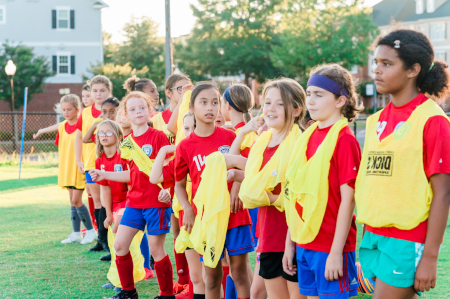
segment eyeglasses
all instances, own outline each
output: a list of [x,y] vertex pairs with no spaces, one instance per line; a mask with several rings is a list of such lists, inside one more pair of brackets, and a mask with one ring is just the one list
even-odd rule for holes
[[110,131],[111,132],[98,132],[98,134],[96,134],[100,137],[104,137],[105,136],[110,137],[114,135],[114,133]]
[[172,88],[168,89],[171,90],[176,89],[180,95],[182,92],[182,90],[183,86],[179,86],[177,87]]

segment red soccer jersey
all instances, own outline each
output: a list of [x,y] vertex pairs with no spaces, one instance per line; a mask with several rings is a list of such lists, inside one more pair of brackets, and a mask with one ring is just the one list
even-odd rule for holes
[[172,112],[169,108],[165,110],[161,113],[161,115],[166,125],[169,121],[171,116],[172,116]]
[[[425,125],[423,135],[423,159],[425,175],[429,178],[436,173],[445,173],[450,174],[450,141],[450,124],[446,118],[442,116],[435,116],[428,119]],[[382,140],[388,136],[401,126],[409,117],[414,110],[428,99],[425,95],[419,94],[416,98],[404,105],[397,107],[390,102],[381,113],[377,126],[378,137]],[[415,228],[411,230],[401,230],[393,227],[377,228],[366,226],[367,231],[383,236],[410,241],[424,244],[427,232],[427,221],[424,221]]]
[[[92,115],[94,118],[98,118],[101,114],[101,110],[97,110],[95,107],[95,105],[92,105],[92,110],[91,108],[92,114]],[[82,131],[82,113],[81,113],[79,118],[78,119],[76,126],[77,129],[81,131]],[[88,106],[87,108],[89,108]]]
[[[174,161],[176,160],[171,160],[167,165],[163,167],[163,180],[164,178],[163,187],[166,189],[171,188],[172,191],[174,186],[175,186],[174,167]],[[172,196],[173,198],[173,194],[171,194]]]
[[[216,126],[213,134],[207,137],[199,137],[194,132],[180,142],[177,148],[175,159],[175,177],[176,181],[180,181],[184,179],[189,172],[192,184],[192,194],[194,198],[201,181],[201,175],[204,169],[206,156],[214,152],[219,151],[227,154],[236,136],[233,131],[225,129]],[[228,229],[234,228],[243,225],[251,224],[250,216],[247,209],[243,209],[236,213],[231,213],[228,225]],[[192,205],[196,214],[196,208],[193,200]],[[228,184],[229,190],[231,190],[232,182]]]
[[[128,161],[130,171],[131,187],[129,190],[127,197],[127,206],[140,209],[166,207],[170,207],[172,203],[163,203],[158,201],[158,196],[161,189],[158,185],[151,184],[148,177],[144,172],[140,171],[136,164],[132,160]],[[131,135],[134,140],[151,159],[155,159],[161,147],[169,144],[167,137],[163,132],[149,127],[145,133],[139,136],[135,136],[132,131]]]
[[[77,130],[77,124],[71,125],[67,122],[66,123],[64,128],[67,134],[71,134]],[[57,145],[59,145],[59,131],[57,131],[57,133],[54,144]]]
[[[128,189],[127,184],[119,182],[105,180],[96,183],[104,186],[108,186],[111,188],[112,202],[112,211],[114,212],[121,208],[125,208],[126,200]],[[114,172],[119,172],[123,171],[128,170],[128,165],[126,160],[122,159],[119,152],[117,152],[110,158],[106,157],[104,153],[100,157],[96,159],[95,163],[96,169],[103,171]]]
[[[320,230],[314,241],[310,243],[299,245],[300,247],[311,250],[323,252],[330,252],[334,238],[341,199],[340,189],[341,185],[347,184],[354,189],[361,158],[361,152],[360,147],[351,129],[347,126],[340,131],[334,152],[330,163],[330,167],[328,179],[329,187],[329,192],[327,206]],[[332,126],[321,129],[317,128],[312,134],[308,143],[306,154],[308,160],[313,156],[325,138]],[[355,214],[353,217],[349,233],[344,247],[343,252],[351,252],[356,250],[356,233]],[[302,207],[297,204],[296,209],[302,217]]]
[[[240,152],[242,153],[240,153],[243,157],[248,158],[249,153],[251,148],[247,147],[245,149]],[[243,127],[244,125],[245,127],[245,122],[242,122],[238,123],[235,127],[236,130]]]
[[[284,252],[285,248],[285,243],[288,227],[286,222],[285,213],[278,211],[274,206],[266,206],[264,207],[260,207],[258,211],[257,231],[258,241],[258,245],[257,252]],[[279,146],[279,145],[272,147],[267,147],[264,152],[263,159],[260,170],[263,168],[275,153]],[[281,192],[281,184],[278,184],[271,193],[278,196]]]

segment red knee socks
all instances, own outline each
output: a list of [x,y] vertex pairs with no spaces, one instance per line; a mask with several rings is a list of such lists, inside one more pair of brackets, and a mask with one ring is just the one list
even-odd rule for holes
[[[183,253],[177,253],[174,249],[174,254],[178,279],[178,283],[184,285],[189,284],[189,270],[188,265],[185,254]],[[175,243],[176,239],[174,239]]]
[[225,294],[226,290],[226,287],[227,277],[229,274],[229,267],[223,266],[223,275],[222,284],[224,292]]
[[123,290],[127,291],[134,290],[135,288],[133,273],[133,261],[130,253],[129,251],[126,255],[122,256],[116,255],[116,264],[120,280],[122,287]]
[[88,194],[88,203],[89,211],[93,225],[95,230],[99,230],[98,229],[94,212],[95,212],[95,208],[93,199],[91,195],[92,194]]
[[158,282],[159,287],[161,292],[160,295],[163,296],[172,296],[174,295],[173,290],[173,268],[168,254],[163,259],[159,261],[155,261],[155,270]]

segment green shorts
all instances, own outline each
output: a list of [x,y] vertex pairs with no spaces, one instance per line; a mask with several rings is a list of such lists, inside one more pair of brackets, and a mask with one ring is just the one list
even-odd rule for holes
[[415,275],[416,269],[422,256],[424,248],[424,244],[392,238],[377,235],[366,231],[359,249],[359,258],[363,272],[365,277],[377,277],[387,284],[395,287],[406,288],[414,285]]

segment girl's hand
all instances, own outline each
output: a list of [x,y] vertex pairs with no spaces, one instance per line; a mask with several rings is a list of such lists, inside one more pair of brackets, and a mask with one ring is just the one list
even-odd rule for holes
[[415,276],[414,289],[418,292],[430,291],[430,289],[435,288],[437,272],[437,259],[429,257],[423,256],[422,257],[417,268]]
[[337,280],[341,277],[343,277],[343,257],[342,252],[338,254],[334,253],[330,253],[328,257],[326,262],[325,273],[325,277],[328,281],[332,281]]
[[282,261],[283,268],[284,272],[292,276],[297,274],[297,267],[293,264],[293,260],[295,255],[295,247],[289,248],[286,247],[285,250]]
[[240,132],[241,133],[245,135],[251,132],[251,131],[256,132],[258,131],[260,127],[264,125],[264,120],[260,116],[256,116],[251,120],[243,127],[242,128]]
[[190,234],[194,225],[195,219],[195,214],[193,208],[190,206],[188,206],[188,207],[184,209],[183,225],[188,233]]
[[194,85],[190,84],[186,84],[188,85],[183,86],[182,91],[182,96],[184,96],[184,93],[189,90],[193,90],[194,89]]
[[103,224],[104,224],[105,229],[109,229],[108,228],[111,224],[113,221],[112,217],[111,216],[107,216],[106,219],[105,219]]
[[77,166],[79,171],[83,174],[85,173],[84,169],[84,165],[82,161],[78,162],[77,161]]
[[230,192],[230,212],[232,213],[236,213],[242,209],[242,202],[238,196],[241,184],[237,182],[234,182],[232,186],[232,188]]
[[176,145],[167,145],[165,146],[164,146],[159,150],[162,151],[164,150],[166,154],[175,152],[176,150]]
[[91,169],[90,171],[89,169],[89,174],[91,177],[92,181],[96,182],[106,180],[105,176],[105,172],[97,169]]
[[233,169],[231,169],[227,171],[227,180],[228,182],[234,179],[235,174],[235,170]]
[[163,189],[161,189],[159,194],[158,196],[158,200],[161,202],[166,203],[170,202],[171,198],[170,194],[167,190]]
[[39,129],[37,133],[33,134],[33,139],[37,139],[42,133],[40,129]]

